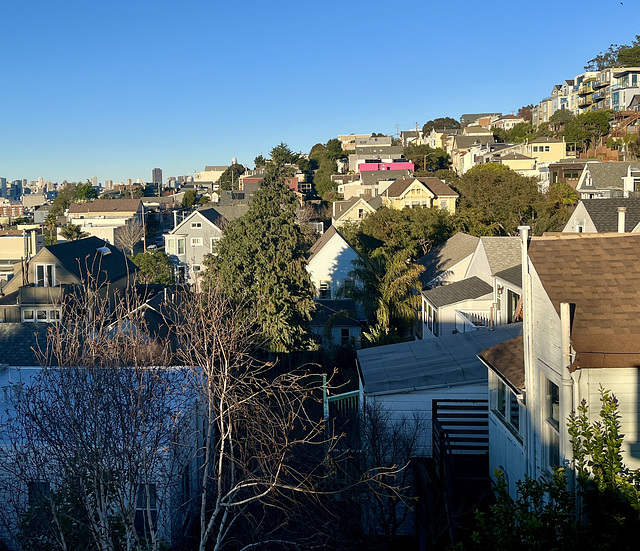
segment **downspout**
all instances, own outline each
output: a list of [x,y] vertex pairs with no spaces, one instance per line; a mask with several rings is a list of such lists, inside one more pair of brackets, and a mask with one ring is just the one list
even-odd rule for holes
[[532,308],[532,288],[528,257],[529,226],[519,226],[521,241],[522,284],[523,300],[523,341],[525,376],[525,421],[526,433],[523,439],[525,443],[525,471],[530,477],[535,478],[535,419],[533,413],[536,409],[535,399],[537,388],[534,373],[534,364],[532,344],[533,321]]
[[[563,301],[560,305],[561,339],[562,362],[561,371],[562,376],[560,393],[560,450],[562,459],[571,463],[573,460],[573,452],[568,431],[568,420],[570,413],[576,409],[574,402],[573,381],[570,370],[572,362],[571,331],[571,305]],[[570,485],[575,484],[575,477],[572,469],[569,469],[568,477]]]

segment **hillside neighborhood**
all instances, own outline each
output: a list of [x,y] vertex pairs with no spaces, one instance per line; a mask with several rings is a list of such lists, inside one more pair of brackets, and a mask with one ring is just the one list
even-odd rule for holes
[[57,182],[0,179],[0,550],[60,549],[137,550],[340,548],[363,549],[508,549],[495,541],[513,539],[515,549],[608,549],[629,549],[640,519],[640,67],[593,62],[590,69],[550,87],[550,95],[513,113],[466,113],[457,118],[445,116],[391,135],[343,133],[302,153],[282,142],[249,165],[207,165],[195,174],[168,176],[154,167],[149,181]]

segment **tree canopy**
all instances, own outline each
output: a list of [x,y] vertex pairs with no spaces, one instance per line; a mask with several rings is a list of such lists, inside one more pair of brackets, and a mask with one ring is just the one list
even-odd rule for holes
[[451,160],[445,150],[441,148],[432,148],[428,145],[420,145],[410,144],[404,148],[404,157],[414,163],[416,172],[433,172],[437,170],[448,169],[451,167]]
[[81,185],[76,188],[76,198],[80,200],[89,200],[94,199],[98,197],[98,193],[89,182],[85,184]]
[[132,258],[133,261],[139,269],[137,275],[141,283],[150,284],[159,284],[170,285],[174,284],[174,279],[173,266],[168,256],[164,252],[151,250],[148,250],[143,253],[139,253]]
[[220,177],[218,182],[221,190],[228,190],[239,189],[239,177],[247,170],[242,164],[234,163],[226,169]]
[[459,121],[453,118],[449,117],[441,117],[429,121],[423,125],[422,132],[423,136],[427,135],[434,129],[438,130],[457,129],[462,127]]
[[182,199],[182,206],[186,208],[191,208],[196,203],[197,199],[197,195],[195,191],[191,189],[187,190],[186,190]]
[[246,214],[230,223],[225,230],[223,238],[218,242],[215,255],[211,255],[204,261],[207,268],[203,276],[207,282],[218,280],[224,291],[244,305],[248,311],[253,311],[266,349],[271,352],[280,353],[303,349],[310,344],[309,323],[314,306],[314,289],[305,266],[305,249],[302,231],[295,219],[297,204],[296,198],[284,183],[284,179],[287,174],[285,163],[296,157],[285,144],[281,144],[272,150],[272,160],[267,167],[267,173]]
[[636,36],[630,45],[623,45],[611,44],[607,50],[597,55],[592,59],[588,61],[584,68],[588,71],[600,71],[607,68],[616,67],[635,67],[640,66],[640,34]]

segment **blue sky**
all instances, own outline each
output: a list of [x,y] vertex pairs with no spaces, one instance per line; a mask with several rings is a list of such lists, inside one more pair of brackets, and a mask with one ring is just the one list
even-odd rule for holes
[[527,4],[512,1],[398,2],[371,0],[307,2],[135,1],[47,1],[3,2],[0,50],[0,177],[78,181],[97,175],[99,180],[150,179],[152,167],[162,167],[165,178],[231,162],[232,157],[252,166],[254,157],[284,140],[292,149],[307,153],[312,146],[343,133],[385,132],[412,128],[436,117],[487,111],[510,112],[548,96],[552,85],[581,72],[585,63],[612,43],[627,44],[640,32],[638,0],[586,1],[571,5],[543,0]]

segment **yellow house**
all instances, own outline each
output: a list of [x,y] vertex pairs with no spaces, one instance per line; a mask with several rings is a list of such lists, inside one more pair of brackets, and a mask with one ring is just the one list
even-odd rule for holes
[[397,209],[410,208],[418,206],[445,208],[449,213],[454,214],[456,210],[456,201],[459,196],[456,192],[440,179],[433,177],[411,177],[397,180],[388,187],[382,194],[382,202],[384,206]]
[[342,201],[335,201],[332,205],[333,210],[332,217],[332,224],[338,228],[349,222],[360,222],[369,214],[375,212],[376,209],[372,206],[364,199],[360,197],[353,197],[348,200]]
[[496,161],[510,168],[514,171],[524,176],[532,176],[536,177],[540,174],[537,169],[537,164],[535,159],[516,152],[511,152],[495,158]]
[[533,140],[526,145],[525,150],[525,154],[530,157],[537,159],[537,163],[550,163],[557,162],[567,157],[566,144],[564,139],[560,140],[555,138],[545,137],[541,137]]

